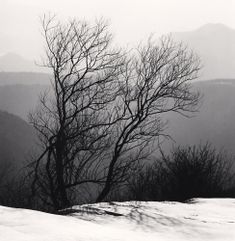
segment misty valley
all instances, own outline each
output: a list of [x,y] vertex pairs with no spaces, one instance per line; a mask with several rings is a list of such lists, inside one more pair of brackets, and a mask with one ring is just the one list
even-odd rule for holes
[[[13,49],[7,53],[0,49],[0,132],[0,240],[7,241],[48,240],[52,241],[79,240],[83,241],[98,240],[235,240],[234,223],[235,169],[235,30],[223,24],[207,24],[193,30],[166,34],[159,38],[151,35],[136,45],[120,47],[114,43],[115,37],[109,27],[109,22],[102,18],[98,18],[94,21],[73,18],[61,19],[56,15],[45,14],[40,17],[41,33],[44,43],[44,52],[39,63]],[[5,42],[6,36],[2,35]]]

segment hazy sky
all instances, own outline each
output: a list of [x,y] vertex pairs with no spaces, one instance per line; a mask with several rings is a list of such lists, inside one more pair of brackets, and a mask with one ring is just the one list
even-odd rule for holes
[[91,20],[101,16],[110,20],[110,28],[114,34],[117,43],[126,45],[136,43],[148,37],[152,32],[158,36],[169,32],[193,30],[207,23],[223,23],[235,29],[235,0],[0,0],[0,54],[8,52],[15,52],[29,58],[37,59],[42,50],[42,41],[41,43],[39,16],[44,13],[51,12],[65,18],[69,16],[74,17]]

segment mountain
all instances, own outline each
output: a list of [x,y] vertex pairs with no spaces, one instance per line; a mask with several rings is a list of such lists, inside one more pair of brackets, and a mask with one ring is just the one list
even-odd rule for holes
[[15,115],[6,112],[0,111],[0,166],[4,163],[14,163],[18,167],[22,167],[25,162],[26,162],[28,154],[33,151],[35,147],[36,135],[33,127],[23,120]]
[[177,41],[181,41],[198,54],[202,61],[203,66],[200,79],[230,78],[235,78],[235,30],[226,26],[222,24],[207,24],[193,31],[185,32],[178,32],[172,33],[173,39]]
[[46,73],[32,72],[0,72],[0,86],[5,85],[15,85],[19,84],[24,85],[30,85],[34,84],[41,85],[49,85],[50,83],[50,77],[52,76]]
[[7,53],[7,54],[0,56],[0,71],[11,72],[48,72],[48,70],[39,66],[33,61],[26,59],[19,55],[14,53]]
[[49,88],[50,79],[50,75],[43,73],[37,73],[15,72],[0,72],[0,109],[19,116],[25,120],[27,120],[28,112],[34,108],[37,104],[39,95],[47,89]]
[[[167,115],[167,119],[169,120],[169,127],[166,131],[175,141],[175,145],[191,145],[209,142],[219,150],[222,149],[226,150],[230,153],[235,154],[235,89],[235,79],[216,79],[218,80],[199,81],[193,84],[193,88],[197,89],[204,95],[198,112],[191,114],[192,118],[187,118],[174,114]],[[166,150],[169,150],[174,142],[168,142],[165,146]]]
[[[213,80],[206,80],[194,82],[192,86],[203,94],[203,100],[198,112],[193,114],[195,116],[191,118],[187,118],[174,114],[168,114],[165,118],[169,120],[169,127],[166,131],[166,133],[172,136],[176,143],[181,145],[205,143],[207,141],[211,142],[217,149],[223,148],[227,149],[231,153],[235,154],[235,94],[235,79],[215,79]],[[49,88],[49,85],[44,85],[36,84],[41,82],[48,83],[49,77],[48,75],[35,73],[0,73],[0,109],[16,115],[27,121],[28,112],[34,108],[37,104],[39,94]],[[170,141],[165,143],[166,150],[169,150],[174,143]],[[4,83],[8,83],[8,85],[3,85]],[[42,81],[44,77],[46,81]]]
[[33,85],[12,85],[0,86],[0,110],[6,111],[10,113],[12,113],[20,117],[25,120],[27,120],[29,111],[33,110],[36,106],[38,103],[40,93],[42,93],[49,87],[45,85],[39,85],[35,84]]

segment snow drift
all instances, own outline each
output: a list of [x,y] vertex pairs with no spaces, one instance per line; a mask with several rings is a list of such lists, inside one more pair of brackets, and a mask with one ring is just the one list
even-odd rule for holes
[[127,202],[103,203],[77,206],[65,211],[70,214],[66,216],[54,215],[41,212],[23,209],[12,208],[0,206],[0,241],[107,241],[122,241],[142,241],[146,240],[150,241],[181,240],[224,240],[235,240],[235,199],[196,199],[189,203],[167,202]]

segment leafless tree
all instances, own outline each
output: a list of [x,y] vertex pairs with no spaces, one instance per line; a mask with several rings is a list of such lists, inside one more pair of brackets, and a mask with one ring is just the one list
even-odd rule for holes
[[[193,53],[188,51],[182,44],[177,44],[172,41],[170,37],[163,37],[158,44],[150,39],[147,44],[138,48],[132,55],[129,62],[126,65],[126,70],[123,76],[123,81],[120,87],[122,93],[117,104],[118,108],[118,115],[123,116],[115,131],[115,139],[111,156],[107,170],[105,184],[97,199],[98,202],[104,199],[118,180],[122,182],[128,177],[128,172],[131,165],[144,157],[151,152],[151,146],[156,148],[155,142],[159,141],[159,137],[164,136],[164,130],[167,124],[162,115],[167,112],[176,112],[184,115],[188,112],[192,112],[197,110],[197,105],[201,95],[197,92],[193,92],[190,85],[191,81],[195,79],[200,68],[200,61]],[[134,151],[137,155],[130,159],[127,154]]]
[[93,165],[97,165],[96,160],[100,159],[102,151],[108,146],[107,137],[113,118],[107,110],[109,104],[114,101],[117,95],[117,86],[118,77],[121,73],[123,64],[123,56],[120,50],[113,49],[111,45],[112,36],[107,32],[107,25],[102,19],[93,24],[72,20],[65,24],[61,23],[54,17],[48,16],[44,16],[42,20],[43,34],[46,44],[46,60],[44,65],[52,70],[53,74],[52,85],[52,89],[42,95],[40,99],[40,104],[37,110],[30,114],[30,118],[31,122],[38,131],[43,150],[42,155],[33,162],[33,174],[35,177],[32,186],[33,195],[39,187],[52,201],[52,206],[56,209],[68,206],[70,204],[67,190],[80,184],[88,182],[98,183],[102,181],[95,174],[96,179],[90,179],[94,174],[89,172]]
[[43,153],[31,164],[33,177],[32,188],[32,194],[41,194],[42,201],[51,205],[57,210],[69,206],[73,195],[78,186],[91,183],[99,186],[99,192],[96,201],[103,201],[113,188],[126,182],[131,169],[135,168],[141,160],[145,159],[151,152],[151,147],[163,136],[166,123],[162,115],[167,112],[176,112],[182,114],[196,110],[199,94],[192,91],[190,87],[190,81],[194,80],[200,67],[200,63],[197,57],[180,44],[176,44],[168,37],[162,38],[160,42],[156,43],[150,39],[146,44],[124,54],[121,50],[112,49],[111,41],[112,37],[107,30],[107,25],[103,20],[99,20],[93,25],[83,22],[72,20],[64,24],[49,16],[42,19],[43,33],[46,44],[46,57],[45,66],[51,68],[53,74],[51,90],[41,96],[39,107],[30,116],[31,121],[38,132]]

